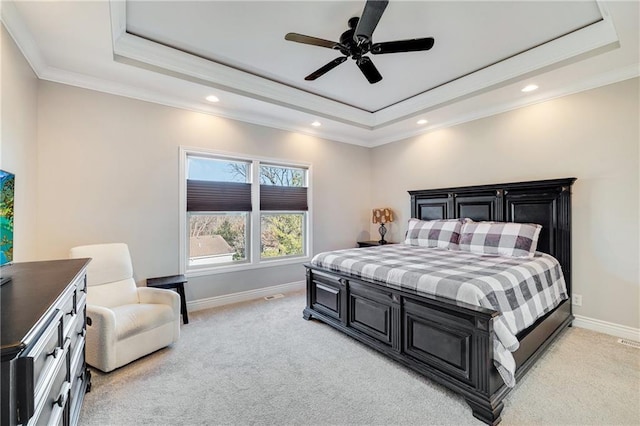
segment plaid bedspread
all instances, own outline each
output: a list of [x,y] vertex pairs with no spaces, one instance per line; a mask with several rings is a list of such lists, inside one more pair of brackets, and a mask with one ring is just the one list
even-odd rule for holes
[[557,306],[567,298],[566,286],[559,262],[551,256],[537,252],[533,258],[521,258],[480,255],[462,251],[454,251],[401,244],[333,251],[317,254],[310,264],[330,270],[373,281],[386,285],[416,290],[423,293],[444,297],[495,310],[502,314],[494,319],[494,363],[506,384],[511,387],[515,385],[515,361],[511,352],[518,350],[519,344],[516,335]]

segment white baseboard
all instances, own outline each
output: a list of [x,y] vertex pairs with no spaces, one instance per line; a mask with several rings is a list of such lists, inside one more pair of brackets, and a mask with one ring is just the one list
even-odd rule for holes
[[573,322],[573,326],[587,329],[634,341],[640,341],[640,329],[617,324],[591,318],[578,315],[574,315],[575,317]]
[[191,301],[187,302],[187,311],[189,312],[212,308],[230,304],[252,300],[276,294],[281,293],[304,289],[305,287],[305,281],[294,282],[278,285],[252,290],[225,295]]

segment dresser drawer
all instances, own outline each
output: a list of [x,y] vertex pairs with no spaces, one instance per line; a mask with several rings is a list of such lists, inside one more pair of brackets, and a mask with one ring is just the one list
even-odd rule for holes
[[84,348],[86,331],[85,326],[85,316],[86,296],[81,301],[81,305],[78,306],[78,313],[74,317],[74,322],[70,326],[66,336],[70,338],[71,342],[70,348],[71,362],[73,364],[78,356],[78,352]]
[[75,281],[76,295],[76,301],[80,300],[87,295],[87,290],[86,275],[82,275],[79,279]]
[[69,402],[70,416],[70,424],[74,424],[78,417],[84,397],[86,388],[87,379],[85,376],[85,364],[84,351],[80,350],[75,364],[72,362],[71,373],[71,382],[72,384]]
[[64,360],[64,354],[62,342],[62,318],[64,314],[58,310],[54,313],[54,317],[34,346],[25,353],[24,357],[33,359],[33,371],[32,371],[34,390],[34,406],[37,406],[46,390],[46,383],[53,373],[53,371],[58,364]]
[[75,319],[77,315],[76,307],[75,303],[76,299],[76,293],[75,286],[70,286],[63,294],[61,297],[60,302],[57,306],[59,310],[63,312],[63,332],[65,335],[68,334],[69,328],[71,324]]
[[[64,424],[65,413],[67,410],[67,402],[71,386],[68,377],[67,362],[58,362],[55,367],[54,372],[49,381],[45,385],[46,392],[42,400],[37,406],[35,413],[28,423],[30,425]],[[63,359],[66,359],[68,349],[68,345],[63,354]]]

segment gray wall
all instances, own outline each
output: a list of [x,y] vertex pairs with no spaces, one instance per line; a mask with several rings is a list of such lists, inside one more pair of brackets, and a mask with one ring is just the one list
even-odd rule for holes
[[639,91],[639,78],[568,96],[379,147],[372,150],[373,185],[372,202],[376,205],[389,205],[399,214],[399,222],[392,224],[390,240],[402,240],[410,212],[407,190],[568,177],[578,177],[573,189],[573,290],[583,296],[583,306],[574,308],[574,313],[596,319],[640,329],[639,224]]
[[[140,101],[43,81],[39,86],[38,169],[38,255],[40,259],[66,257],[69,247],[82,244],[119,241],[129,243],[138,282],[148,277],[179,273],[179,146],[195,147],[310,163],[312,171],[313,252],[354,246],[359,234],[369,229],[370,183],[370,150],[364,148]],[[191,278],[187,290],[187,299],[192,300],[304,280],[304,268],[298,264]]]

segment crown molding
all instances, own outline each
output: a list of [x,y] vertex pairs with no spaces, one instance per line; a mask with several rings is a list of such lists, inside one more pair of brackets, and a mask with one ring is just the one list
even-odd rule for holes
[[167,95],[153,91],[141,89],[137,87],[68,71],[52,67],[47,67],[39,72],[39,79],[110,94],[185,110],[212,115],[223,118],[306,135],[339,142],[362,146],[369,147],[368,138],[364,139],[350,137],[336,133],[319,130],[310,131],[301,126],[287,124],[282,120],[261,116],[255,113],[245,113],[238,111],[230,112],[222,108],[216,108],[199,102],[185,101],[182,97]]
[[611,17],[603,4],[597,3],[603,19],[585,27],[489,66],[374,112],[369,112],[323,97],[205,59],[126,33],[126,9],[119,0],[112,10],[112,35],[114,42],[114,57],[119,61],[251,98],[315,115],[368,130],[376,130],[473,96],[501,87],[537,73],[541,73],[616,47],[619,42]]
[[121,0],[110,0],[111,26],[114,59],[118,61],[218,89],[308,113],[365,129],[371,130],[374,123],[371,113],[355,107],[314,94],[209,60],[130,34],[126,32],[126,2]]
[[12,1],[0,1],[0,18],[4,26],[15,42],[21,52],[38,78],[41,78],[42,70],[47,66],[37,45],[33,37],[24,23]]
[[114,59],[120,62],[146,69],[173,77],[280,106],[326,118],[368,130],[372,130],[373,118],[371,113],[325,98],[241,71],[171,48],[144,39],[127,33],[118,39],[114,48]]
[[453,119],[412,131],[396,134],[392,137],[380,138],[372,141],[369,145],[371,148],[418,136],[438,130],[447,128],[496,115],[559,98],[613,84],[629,79],[640,77],[640,65],[632,65],[608,72],[589,79],[575,81],[571,86],[565,86],[561,89],[543,92],[534,97],[523,98],[514,102],[507,102],[487,108],[475,111],[471,113],[457,115]]
[[479,110],[466,114],[460,114],[449,120],[413,131],[398,133],[389,137],[375,138],[375,131],[362,138],[348,137],[338,133],[327,132],[320,129],[316,131],[310,131],[302,126],[288,125],[277,119],[239,112],[231,113],[223,109],[218,109],[196,102],[186,102],[182,98],[164,95],[154,91],[143,90],[133,86],[116,83],[109,81],[50,67],[40,71],[40,79],[101,92],[181,109],[197,112],[248,123],[306,135],[339,142],[371,148],[399,141],[435,131],[547,101],[604,86],[640,76],[640,69],[638,65],[633,65],[602,74],[587,80],[580,80],[569,86],[565,86],[561,89],[541,93],[535,97],[524,98],[514,102],[509,102]]

